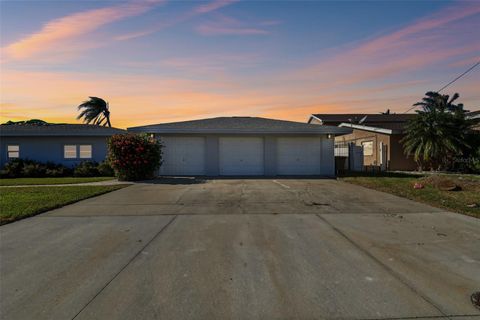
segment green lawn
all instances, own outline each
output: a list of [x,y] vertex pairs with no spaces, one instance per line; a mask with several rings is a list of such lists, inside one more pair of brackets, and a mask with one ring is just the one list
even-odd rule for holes
[[114,179],[114,177],[47,177],[45,178],[10,178],[0,179],[0,186],[25,185],[33,185],[56,184],[74,184],[79,183],[94,182],[105,181]]
[[69,186],[47,187],[28,187],[16,188],[0,187],[0,224],[3,224],[31,216],[56,208],[98,195],[123,188],[128,185],[112,185],[110,186]]
[[[470,175],[447,175],[425,176],[417,176],[396,174],[391,176],[365,176],[343,177],[341,180],[373,189],[389,193],[434,206],[480,218],[480,176]],[[437,182],[446,179],[453,182],[461,187],[461,191],[445,191],[439,190],[436,186]],[[414,189],[413,186],[417,181],[424,185],[424,189]],[[476,204],[476,207],[468,207],[472,204]]]

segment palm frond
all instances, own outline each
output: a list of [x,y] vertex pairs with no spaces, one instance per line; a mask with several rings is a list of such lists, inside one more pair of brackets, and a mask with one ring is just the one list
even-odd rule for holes
[[80,111],[81,110],[80,114],[77,117],[77,119],[83,119],[83,122],[87,124],[93,123],[95,125],[106,125],[111,126],[110,121],[110,116],[109,105],[106,101],[101,98],[92,96],[87,100],[85,101],[76,108]]

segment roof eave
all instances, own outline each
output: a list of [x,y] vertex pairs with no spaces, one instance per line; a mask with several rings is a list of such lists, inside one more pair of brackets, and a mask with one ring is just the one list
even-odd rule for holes
[[342,123],[338,126],[340,127],[349,128],[373,132],[386,134],[390,135],[395,134],[400,134],[403,132],[400,130],[389,129],[374,127],[361,125],[346,123]]
[[149,128],[128,128],[127,130],[131,132],[142,132],[160,134],[230,134],[234,135],[241,134],[257,134],[268,135],[272,134],[277,135],[281,134],[310,135],[323,135],[327,134],[340,135],[347,134],[352,132],[352,130],[347,128],[331,127],[325,127],[321,126],[322,130],[249,130],[227,129],[171,129]]
[[311,114],[308,120],[308,123],[311,124],[311,121],[314,119],[318,121],[322,124],[323,124],[323,121],[319,118],[317,117],[313,114]]
[[0,133],[1,138],[2,137],[52,137],[50,136],[59,137],[109,137],[115,134],[119,134],[120,133],[102,134],[80,133],[77,134],[53,133],[48,134],[44,133],[9,133],[3,134],[5,133]]

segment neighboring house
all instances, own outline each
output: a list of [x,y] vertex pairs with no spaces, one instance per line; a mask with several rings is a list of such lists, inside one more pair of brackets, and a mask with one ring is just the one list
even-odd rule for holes
[[222,176],[249,175],[247,176],[306,175],[334,176],[335,172],[334,157],[334,136],[351,133],[351,129],[347,128],[320,126],[303,123],[254,117],[219,117],[216,118],[150,125],[128,128],[132,132],[143,132],[152,134],[163,143],[163,163],[160,169],[160,175],[193,175]]
[[25,124],[23,125],[0,125],[0,150],[1,154],[0,167],[10,160],[19,158],[28,159],[44,162],[48,161],[65,165],[70,167],[75,165],[82,161],[87,160],[99,162],[105,159],[107,152],[107,140],[111,135],[119,133],[125,133],[125,130],[92,125],[76,124],[64,124],[30,125]]
[[400,141],[404,136],[404,129],[407,121],[416,117],[416,114],[312,114],[307,123],[325,126],[332,126],[344,128],[350,128],[354,131],[350,134],[341,136],[334,138],[337,145],[352,143],[363,148],[363,165],[379,167],[385,170],[415,170],[417,166],[412,157],[407,157],[404,152],[403,146]]

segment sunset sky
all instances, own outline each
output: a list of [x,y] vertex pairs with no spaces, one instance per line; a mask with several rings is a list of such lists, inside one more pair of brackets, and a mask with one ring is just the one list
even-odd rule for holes
[[[169,1],[68,1],[1,1],[1,75],[0,122],[36,118],[54,122],[78,123],[76,106],[89,96],[99,96],[109,101],[113,126],[122,127],[219,116],[246,115],[305,121],[310,113],[381,112],[388,108],[394,112],[404,112],[427,91],[438,89],[480,60],[480,1],[460,2],[438,1],[370,2],[339,2],[311,1],[307,2],[214,0],[209,2]],[[441,93],[458,92],[467,109],[480,110],[480,66]]]

